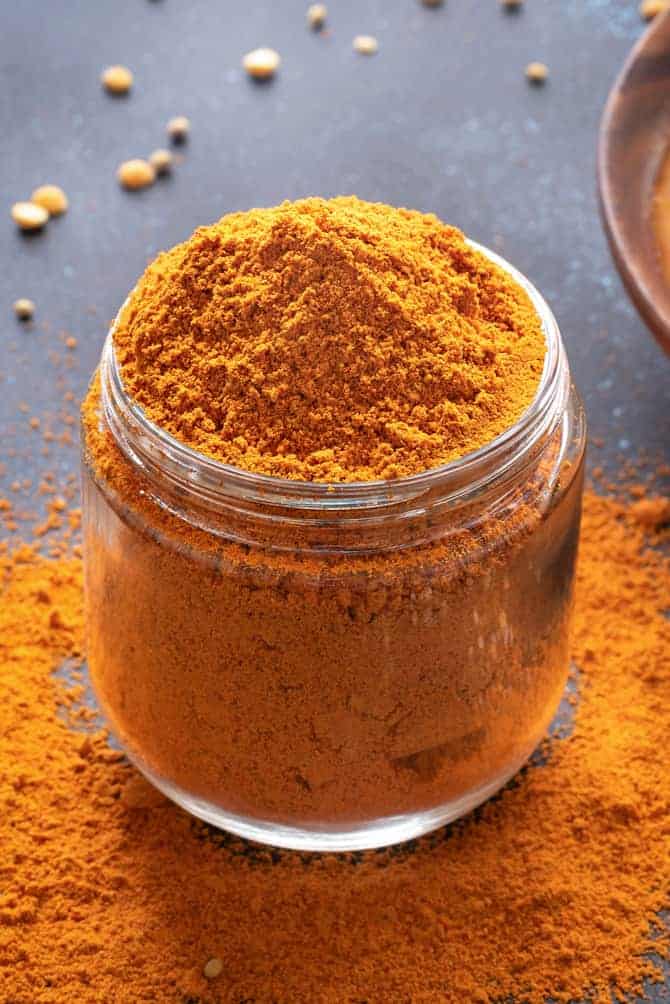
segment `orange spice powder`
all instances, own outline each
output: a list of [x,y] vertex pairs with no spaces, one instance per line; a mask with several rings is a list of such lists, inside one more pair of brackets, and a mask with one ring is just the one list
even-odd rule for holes
[[227,216],[156,259],[137,284],[115,327],[114,342],[127,392],[156,424],[192,447],[216,459],[254,472],[307,481],[344,482],[394,478],[439,466],[480,447],[514,424],[535,396],[547,351],[539,317],[524,290],[501,268],[468,244],[461,232],[432,216],[348,197],[327,200],[315,198]]
[[[86,722],[50,670],[82,653],[81,567],[77,560],[46,561],[25,547],[2,559],[2,601],[0,605],[0,774],[2,870],[0,905],[0,999],[17,1004],[140,1002],[207,1004],[247,1000],[262,1004],[309,1000],[330,1004],[365,1000],[494,1004],[505,997],[542,1004],[548,996],[559,1002],[641,992],[643,980],[661,978],[653,954],[668,958],[670,945],[658,911],[667,908],[670,883],[670,778],[663,758],[670,705],[670,570],[667,557],[648,546],[668,539],[621,503],[586,494],[572,648],[580,697],[571,734],[544,744],[544,766],[531,766],[479,813],[429,838],[389,852],[317,857],[265,850],[215,833],[166,801],[107,747],[105,733],[76,733],[71,725]],[[210,983],[201,970],[211,956],[223,960],[222,973]]]
[[101,422],[95,384],[85,405],[84,543],[87,556],[88,649],[93,682],[113,732],[146,770],[184,795],[205,800],[225,813],[297,827],[367,825],[382,817],[431,810],[501,782],[526,758],[544,732],[562,693],[568,669],[568,629],[580,510],[581,456],[573,468],[557,472],[555,441],[549,444],[540,467],[502,505],[455,514],[401,524],[402,539],[418,538],[415,546],[398,549],[393,528],[385,533],[391,549],[374,554],[327,554],[323,547],[299,549],[300,527],[293,550],[243,546],[192,525],[154,501],[154,486],[127,462]]
[[[561,695],[568,670],[567,640],[581,488],[582,432],[574,394],[547,425],[531,456],[507,458],[500,484],[492,478],[465,502],[410,497],[400,523],[367,508],[352,525],[376,525],[374,540],[359,531],[353,545],[345,512],[327,539],[327,512],[313,524],[267,499],[224,506],[212,526],[206,504],[120,448],[107,382],[110,366],[105,360],[83,406],[84,520],[90,664],[94,685],[111,727],[143,770],[188,805],[198,798],[223,826],[271,824],[303,829],[370,829],[385,818],[424,814],[414,833],[480,802],[515,772],[543,734]],[[476,450],[513,425],[535,398],[551,335],[527,292],[509,273],[433,216],[345,198],[308,200],[229,216],[157,259],[137,284],[112,333],[125,393],[154,422],[192,448],[255,473],[272,473],[288,480],[348,482],[416,473]],[[194,454],[185,480],[198,483]]]

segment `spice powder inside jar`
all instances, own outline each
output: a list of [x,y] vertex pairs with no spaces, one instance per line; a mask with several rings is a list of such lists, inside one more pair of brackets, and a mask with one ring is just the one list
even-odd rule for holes
[[222,218],[150,265],[117,318],[83,409],[84,516],[89,659],[94,685],[112,727],[136,763],[160,788],[195,814],[243,835],[286,846],[338,849],[376,846],[415,836],[465,812],[501,786],[524,762],[545,731],[565,685],[572,582],[579,518],[584,426],[557,329],[545,302],[517,272],[432,216],[345,198],[309,200]]

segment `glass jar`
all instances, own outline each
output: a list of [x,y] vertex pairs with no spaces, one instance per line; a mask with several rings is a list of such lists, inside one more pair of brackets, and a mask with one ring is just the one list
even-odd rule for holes
[[280,846],[328,851],[372,848],[415,837],[466,813],[501,787],[523,764],[544,734],[561,698],[568,671],[568,634],[580,515],[585,424],[556,323],[541,295],[499,256],[474,245],[511,274],[529,294],[541,318],[548,346],[544,370],[535,400],[516,425],[478,451],[438,469],[389,482],[326,485],[288,481],[237,470],[197,453],[153,425],[124,392],[110,332],[83,414],[83,479],[86,601],[90,673],[102,710],[130,758],[158,788],[192,814],[241,836]]

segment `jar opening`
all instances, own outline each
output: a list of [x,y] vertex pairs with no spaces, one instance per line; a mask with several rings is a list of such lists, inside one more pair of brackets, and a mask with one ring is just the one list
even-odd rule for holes
[[546,342],[546,352],[543,372],[533,401],[513,426],[477,450],[442,466],[388,481],[330,483],[295,481],[247,471],[215,460],[182,443],[150,420],[141,408],[126,395],[113,347],[114,325],[106,339],[100,366],[104,416],[117,443],[129,461],[153,478],[174,480],[181,488],[207,498],[209,502],[236,496],[300,510],[314,508],[320,511],[372,507],[420,497],[439,487],[440,495],[449,494],[456,501],[462,494],[481,489],[493,479],[500,478],[509,466],[531,459],[560,419],[568,395],[567,362],[557,323],[549,306],[536,288],[516,269],[500,256],[474,241],[468,241],[471,246],[507,272],[528,295],[540,318]]

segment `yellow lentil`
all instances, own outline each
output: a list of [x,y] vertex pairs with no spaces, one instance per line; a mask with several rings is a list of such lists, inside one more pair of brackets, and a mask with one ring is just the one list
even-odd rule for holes
[[307,11],[307,20],[310,28],[317,30],[323,27],[327,18],[327,8],[325,4],[321,3],[315,3],[310,5]]
[[12,207],[11,212],[12,218],[19,228],[26,231],[41,229],[47,222],[49,218],[49,214],[45,208],[28,201],[23,201],[15,203]]
[[25,298],[19,298],[14,302],[13,307],[15,314],[20,320],[25,321],[32,319],[35,311],[35,305],[32,300]]
[[274,49],[262,47],[254,50],[246,54],[243,58],[243,67],[250,76],[256,79],[267,79],[273,76],[280,66],[281,58]]
[[106,68],[101,75],[101,81],[104,87],[110,94],[121,95],[128,93],[132,86],[133,82],[133,74],[127,67],[120,65],[114,65]]
[[535,61],[528,64],[525,71],[525,74],[529,82],[536,84],[541,84],[545,82],[548,77],[549,71],[545,63]]
[[117,178],[120,184],[125,188],[132,190],[140,189],[151,185],[155,179],[155,171],[152,165],[147,161],[140,159],[131,159],[121,164],[117,172]]
[[160,148],[153,151],[149,158],[149,163],[156,173],[156,174],[161,175],[168,173],[172,168],[174,161],[172,153],[165,149]]
[[375,37],[367,35],[357,35],[353,41],[353,46],[356,52],[365,55],[374,55],[378,50],[378,43]]
[[167,124],[166,131],[171,140],[176,143],[181,143],[186,141],[190,132],[190,122],[188,118],[184,116],[177,116],[170,119]]
[[213,957],[206,963],[203,969],[203,974],[207,980],[212,980],[220,976],[223,970],[223,963],[221,959],[216,957]]
[[640,16],[645,20],[651,20],[666,10],[670,9],[670,0],[643,0],[639,7]]
[[31,196],[31,202],[45,209],[52,216],[63,214],[68,209],[69,203],[68,199],[65,193],[59,186],[48,184],[39,187],[34,190]]

